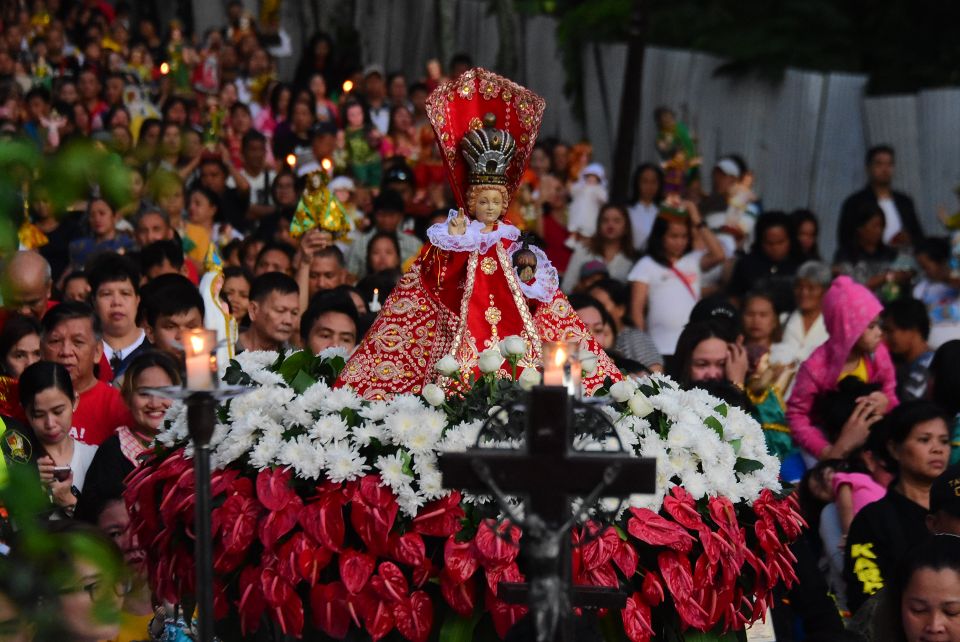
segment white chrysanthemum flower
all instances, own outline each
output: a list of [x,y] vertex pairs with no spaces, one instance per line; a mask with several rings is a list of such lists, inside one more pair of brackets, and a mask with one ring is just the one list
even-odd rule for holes
[[708,489],[708,484],[706,478],[703,474],[695,472],[688,472],[681,477],[681,484],[688,493],[696,500],[702,499],[707,495]]
[[259,369],[248,373],[253,381],[263,386],[285,386],[286,384],[282,376],[278,373],[265,369]]
[[275,463],[276,456],[283,445],[282,435],[275,432],[269,432],[262,436],[253,447],[250,453],[250,465],[257,469],[261,470],[271,466]]
[[349,358],[349,353],[343,346],[332,346],[322,350],[316,356],[322,360],[329,360],[339,356],[345,360]]
[[388,414],[390,410],[390,402],[377,400],[370,403],[359,410],[359,415],[371,422],[378,422],[383,420]]
[[415,517],[419,510],[425,503],[424,497],[409,485],[403,485],[398,489],[394,489],[397,496],[397,502],[401,511],[410,517]]
[[419,396],[407,394],[395,396],[388,404],[387,415],[397,412],[411,412],[426,409],[426,407]]
[[331,443],[324,450],[326,472],[329,480],[337,482],[351,481],[361,476],[370,468],[358,449],[353,448],[347,440],[339,440]]
[[376,469],[380,471],[381,477],[384,483],[396,492],[402,487],[408,485],[413,479],[409,474],[404,471],[404,462],[399,452],[389,455],[385,455],[378,458],[375,464]]
[[363,401],[351,387],[343,387],[331,389],[327,395],[321,401],[321,410],[329,412],[339,412],[346,409],[356,410],[362,407]]
[[320,478],[324,461],[324,449],[318,444],[311,441],[308,435],[299,435],[294,439],[283,442],[277,452],[276,459],[279,464],[293,468],[298,477],[311,480]]
[[343,439],[347,437],[349,431],[349,427],[343,418],[337,414],[321,415],[309,430],[310,436],[324,444],[334,440]]
[[369,421],[363,423],[356,427],[352,428],[350,438],[358,447],[364,447],[369,446],[374,438],[382,443],[384,442],[384,432],[381,425]]
[[252,374],[253,371],[265,369],[275,363],[278,357],[278,353],[274,351],[245,351],[233,357],[237,362],[245,373]]
[[399,445],[406,445],[409,441],[412,435],[420,429],[419,425],[421,412],[408,410],[400,410],[390,415],[384,420],[383,424],[387,434],[389,434],[393,442]]

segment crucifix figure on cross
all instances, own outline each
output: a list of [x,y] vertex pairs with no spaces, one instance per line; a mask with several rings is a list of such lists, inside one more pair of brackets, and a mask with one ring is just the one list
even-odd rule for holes
[[[580,515],[571,511],[571,498],[584,497],[582,507],[591,507],[600,497],[625,497],[632,494],[654,492],[656,481],[656,460],[638,458],[627,452],[584,452],[574,450],[575,422],[574,403],[563,386],[537,386],[529,393],[524,449],[514,450],[473,448],[464,453],[449,453],[440,457],[439,466],[445,487],[494,495],[503,510],[525,532],[521,542],[521,555],[529,584],[500,582],[498,596],[509,603],[528,603],[539,642],[573,642],[572,606],[622,608],[627,596],[616,589],[601,587],[571,587],[571,530]],[[520,517],[507,500],[510,495],[525,495],[525,516]]]

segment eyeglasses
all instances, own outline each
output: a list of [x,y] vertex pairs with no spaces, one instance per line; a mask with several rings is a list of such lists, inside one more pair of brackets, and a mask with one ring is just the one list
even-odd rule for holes
[[[106,582],[101,578],[97,578],[78,586],[74,585],[60,590],[61,595],[73,594],[81,592],[86,592],[92,601],[98,602],[111,597],[110,587],[111,583]],[[113,596],[122,598],[129,594],[132,590],[132,583],[129,579],[112,583],[113,590],[112,591]]]

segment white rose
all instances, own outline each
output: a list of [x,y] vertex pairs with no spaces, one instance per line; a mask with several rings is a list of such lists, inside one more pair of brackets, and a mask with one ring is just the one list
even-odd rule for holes
[[625,379],[613,384],[610,389],[610,396],[617,402],[626,402],[630,400],[636,390],[636,385],[631,379]]
[[523,370],[519,376],[518,382],[522,389],[528,391],[532,389],[535,386],[541,384],[541,373],[534,368],[528,367]]
[[478,366],[481,372],[485,374],[493,373],[500,369],[504,359],[499,350],[494,348],[492,348],[482,352],[479,356]]
[[505,338],[499,342],[499,348],[500,352],[504,358],[517,357],[525,355],[527,351],[527,342],[521,337],[517,335],[513,335]]
[[636,390],[629,401],[629,408],[633,415],[640,417],[645,417],[653,412],[654,408],[651,402],[643,392]]
[[584,349],[579,352],[579,358],[583,374],[588,377],[593,375],[596,372],[598,363],[598,356],[589,350]]
[[438,385],[431,383],[424,386],[421,393],[424,398],[430,405],[435,407],[443,404],[445,400],[445,393]]
[[437,362],[434,368],[441,374],[448,377],[452,376],[458,373],[460,369],[460,365],[456,358],[451,355],[446,355]]

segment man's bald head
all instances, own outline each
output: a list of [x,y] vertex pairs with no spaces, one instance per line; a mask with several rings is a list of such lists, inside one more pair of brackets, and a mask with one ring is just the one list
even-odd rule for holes
[[4,269],[3,288],[3,300],[4,308],[39,320],[44,315],[51,295],[52,275],[50,264],[36,251],[19,251],[13,256]]

